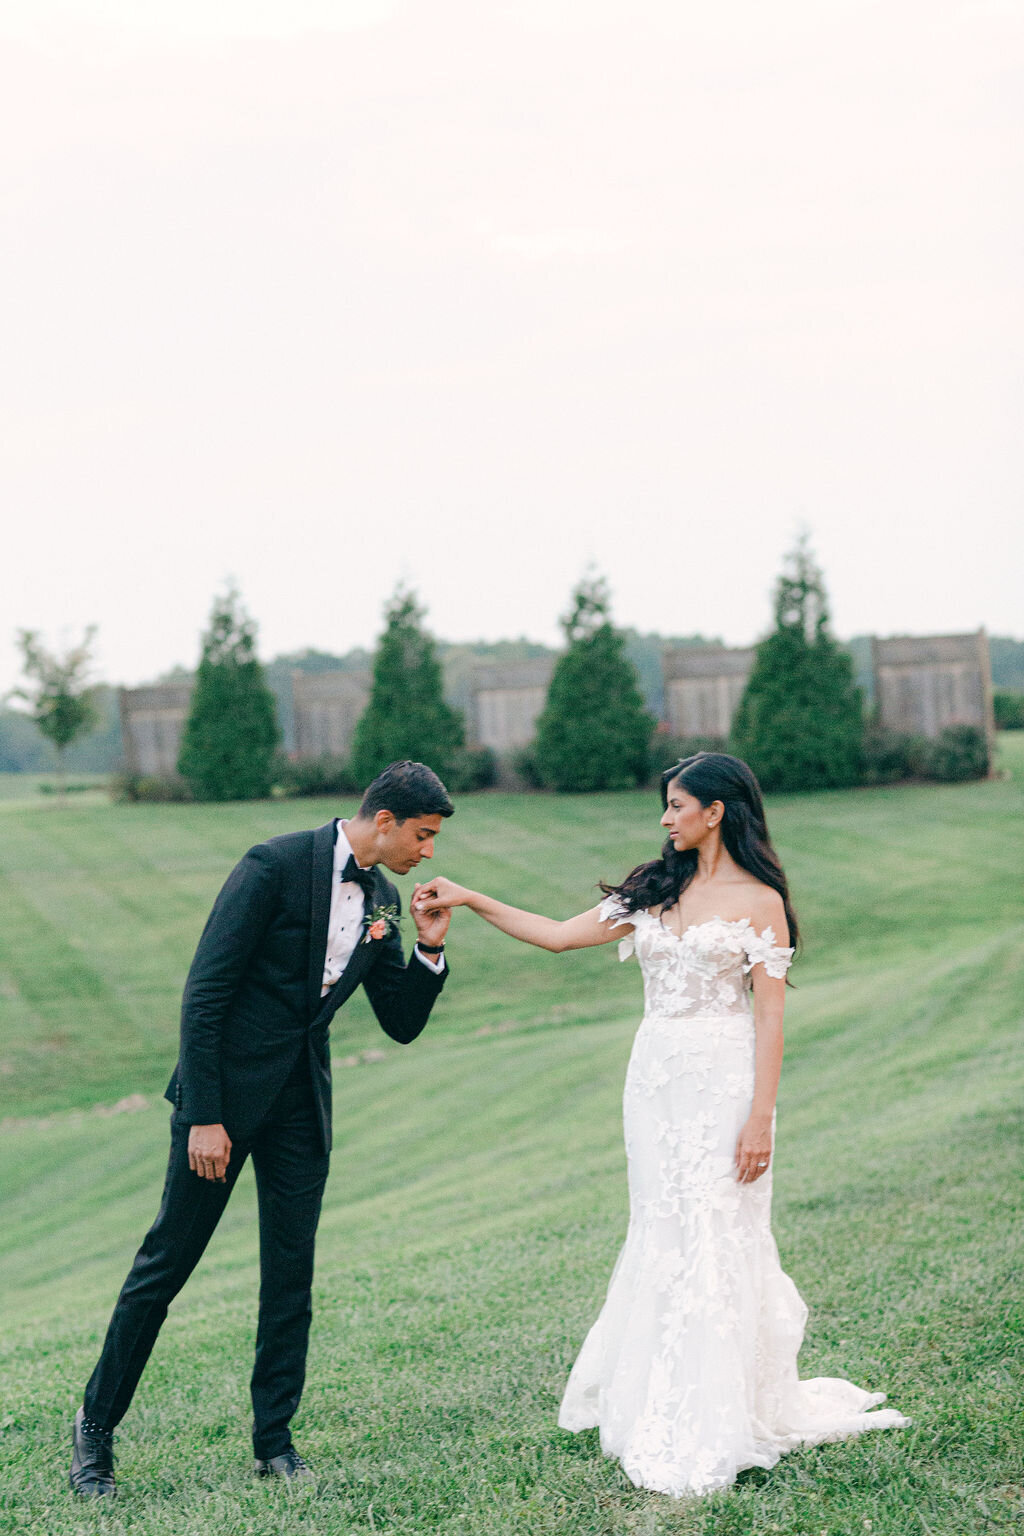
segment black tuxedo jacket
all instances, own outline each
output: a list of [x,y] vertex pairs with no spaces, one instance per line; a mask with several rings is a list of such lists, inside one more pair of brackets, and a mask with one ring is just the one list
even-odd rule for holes
[[[331,1019],[360,983],[364,986],[382,1029],[394,1040],[408,1044],[420,1034],[448,975],[447,965],[439,976],[413,956],[406,965],[397,931],[382,940],[359,941],[340,980],[321,998],[333,875],[335,822],[320,828],[276,837],[251,848],[231,873],[213,905],[190,969],[183,994],[179,1059],[165,1095],[192,1124],[223,1124],[233,1140],[256,1131],[303,1052],[308,1060],[325,1149],[331,1146],[331,1084],[329,1030]],[[401,904],[396,888],[375,867],[371,906]]]

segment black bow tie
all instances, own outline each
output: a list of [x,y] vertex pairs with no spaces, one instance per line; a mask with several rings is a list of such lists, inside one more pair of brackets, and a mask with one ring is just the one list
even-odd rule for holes
[[375,881],[375,874],[373,868],[363,869],[357,863],[354,855],[350,853],[341,875],[342,882],[353,882],[359,885],[362,890],[365,900],[368,904],[373,896]]

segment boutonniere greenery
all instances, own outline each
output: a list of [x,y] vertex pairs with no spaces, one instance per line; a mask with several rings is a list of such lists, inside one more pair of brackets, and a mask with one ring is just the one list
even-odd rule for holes
[[397,907],[391,904],[377,906],[365,914],[364,920],[365,926],[364,943],[383,939],[398,930],[400,919]]

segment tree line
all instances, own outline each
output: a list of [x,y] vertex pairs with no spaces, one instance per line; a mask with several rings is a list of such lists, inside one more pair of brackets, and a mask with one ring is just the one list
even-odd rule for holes
[[[967,726],[949,727],[934,741],[879,728],[856,680],[853,658],[832,634],[825,582],[805,537],[800,537],[775,586],[773,629],[756,647],[755,660],[727,739],[675,740],[666,735],[645,701],[625,632],[613,625],[607,583],[589,574],[577,586],[561,622],[566,644],[557,658],[534,740],[514,756],[515,770],[531,787],[578,793],[643,785],[670,763],[696,750],[730,750],[750,763],[766,791],[799,791],[922,778],[953,780],[981,777],[988,772],[988,745],[983,731]],[[275,697],[256,653],[256,629],[233,588],[216,599],[205,634],[178,761],[179,784],[121,781],[127,798],[252,799],[276,793],[356,793],[389,762],[405,757],[429,762],[456,793],[492,785],[498,768],[492,752],[467,743],[464,713],[447,701],[438,649],[414,593],[399,588],[386,607],[384,629],[372,658],[372,687],[348,758],[290,762],[283,756]],[[60,657],[46,652],[36,634],[23,631],[20,638],[28,687],[19,691],[62,761],[68,746],[96,722],[96,691],[83,683],[91,635]],[[1024,695],[997,691],[997,721],[1010,728],[1024,725]]]

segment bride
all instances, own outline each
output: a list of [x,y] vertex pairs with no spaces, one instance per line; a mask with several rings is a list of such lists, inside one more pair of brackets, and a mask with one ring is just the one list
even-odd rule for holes
[[662,775],[663,826],[668,835],[659,858],[637,867],[593,909],[563,922],[521,910],[438,877],[416,892],[416,904],[428,909],[466,906],[512,937],[557,952],[618,941],[620,960],[637,955],[644,982],[645,1012],[634,1042],[623,1093],[630,1202],[629,1231],[612,1275],[606,1300],[571,1372],[559,1414],[559,1425],[573,1432],[598,1426],[603,1452],[618,1458],[633,1484],[674,1496],[704,1494],[730,1484],[742,1468],[770,1467],[791,1448],[910,1422],[894,1410],[869,1411],[885,1399],[837,1378],[798,1379],[796,1362],[808,1310],[782,1268],[770,1227],[774,1110],[782,1057],[785,979],[799,934],[784,874],[769,839],[758,783],[747,765],[723,753],[698,753]]

